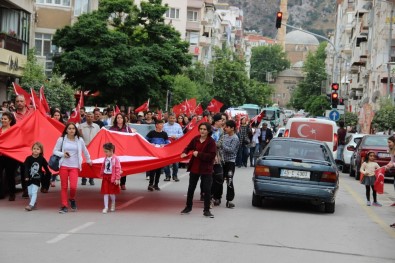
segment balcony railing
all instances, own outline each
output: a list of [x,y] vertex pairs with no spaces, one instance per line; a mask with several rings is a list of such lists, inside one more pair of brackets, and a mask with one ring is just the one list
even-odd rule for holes
[[0,48],[1,48],[12,51],[16,53],[22,54],[23,46],[23,41],[17,38],[4,33],[0,33]]

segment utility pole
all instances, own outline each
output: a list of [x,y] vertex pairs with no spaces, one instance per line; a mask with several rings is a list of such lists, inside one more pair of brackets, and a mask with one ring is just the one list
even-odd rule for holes
[[391,84],[391,62],[392,40],[393,22],[393,17],[394,11],[393,4],[394,3],[390,2],[391,6],[391,10],[389,24],[389,43],[388,47],[389,51],[389,56],[387,66],[388,71],[387,84],[387,95],[388,93],[392,106],[394,103],[393,94],[393,90],[392,93],[390,88]]

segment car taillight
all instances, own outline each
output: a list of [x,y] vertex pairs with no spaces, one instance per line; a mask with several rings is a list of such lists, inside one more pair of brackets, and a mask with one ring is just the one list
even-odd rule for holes
[[255,176],[270,176],[270,171],[269,167],[265,166],[263,166],[257,165],[255,168],[255,173],[254,171]]
[[336,151],[338,146],[338,135],[336,134],[334,134],[334,140],[333,147],[333,151]]
[[349,151],[353,151],[356,149],[352,146],[348,146],[346,149]]
[[337,174],[334,172],[323,172],[321,179],[321,182],[328,182],[335,183],[337,179]]
[[289,130],[287,130],[289,129],[285,130],[284,135],[284,137],[289,137]]

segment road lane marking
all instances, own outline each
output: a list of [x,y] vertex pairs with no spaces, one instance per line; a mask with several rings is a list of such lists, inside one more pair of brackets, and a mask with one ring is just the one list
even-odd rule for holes
[[383,230],[393,238],[395,238],[395,231],[388,226],[392,223],[390,222],[386,222],[381,219],[371,208],[371,207],[366,206],[366,204],[359,194],[352,189],[346,182],[342,181],[341,184],[354,198],[365,211],[372,220],[373,221],[379,225]]
[[77,226],[77,227],[70,230],[65,234],[60,234],[54,238],[50,240],[46,241],[46,243],[51,244],[57,243],[58,242],[70,236],[70,235],[78,232],[85,228],[86,228],[96,223],[94,222],[88,222],[80,226]]
[[139,196],[135,198],[131,200],[130,200],[127,202],[121,205],[116,207],[117,210],[121,210],[127,207],[140,200],[144,198],[143,196]]

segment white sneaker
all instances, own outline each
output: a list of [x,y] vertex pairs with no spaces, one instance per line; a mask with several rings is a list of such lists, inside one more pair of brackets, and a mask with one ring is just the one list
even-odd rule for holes
[[104,208],[102,211],[103,214],[107,214],[108,212],[108,208]]
[[115,212],[115,203],[112,203],[111,206],[110,210],[111,212]]

